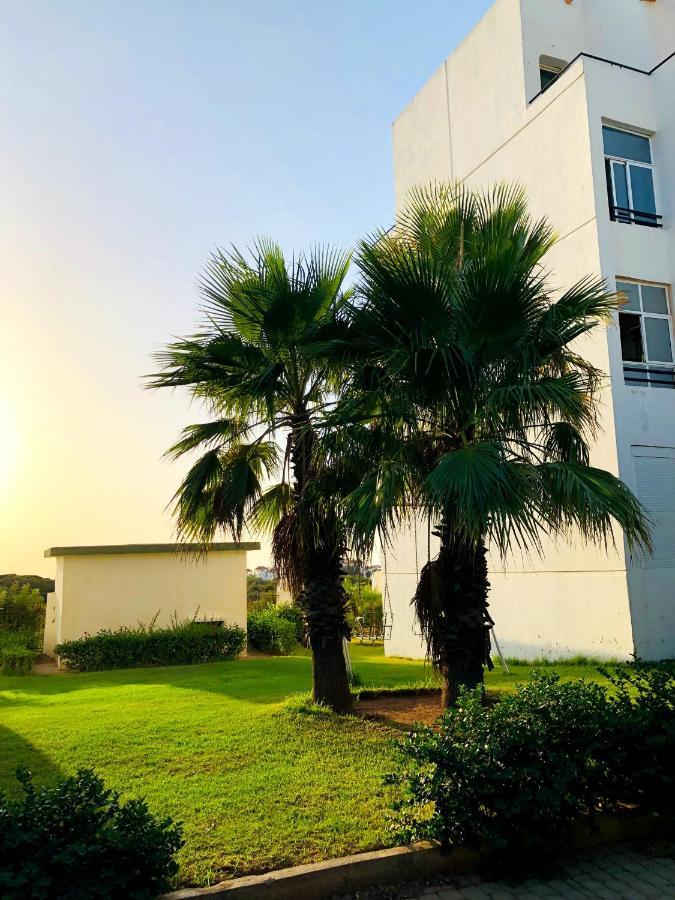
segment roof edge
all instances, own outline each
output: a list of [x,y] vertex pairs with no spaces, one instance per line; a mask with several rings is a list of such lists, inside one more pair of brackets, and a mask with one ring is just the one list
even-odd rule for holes
[[102,545],[55,547],[47,548],[44,552],[44,557],[104,555],[141,554],[150,554],[167,553],[201,555],[212,552],[227,552],[260,550],[260,542],[224,542],[205,545],[196,543],[125,544],[115,545]]

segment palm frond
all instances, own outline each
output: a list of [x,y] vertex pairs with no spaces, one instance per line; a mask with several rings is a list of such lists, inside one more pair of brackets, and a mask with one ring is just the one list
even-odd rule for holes
[[239,440],[246,436],[250,429],[248,424],[239,420],[223,419],[217,419],[209,422],[189,425],[183,429],[180,439],[167,450],[165,454],[169,459],[176,459],[202,446],[212,449],[217,446]]

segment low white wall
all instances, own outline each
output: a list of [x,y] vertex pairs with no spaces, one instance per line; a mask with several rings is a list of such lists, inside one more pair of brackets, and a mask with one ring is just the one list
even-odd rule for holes
[[[552,659],[583,655],[605,658],[629,659],[634,649],[625,571],[592,573],[584,572],[494,573],[490,575],[490,612],[495,622],[495,632],[504,655],[533,659],[542,657]],[[389,574],[388,581],[393,617],[391,633],[385,644],[385,655],[424,659],[426,654],[419,626],[410,603],[417,582],[416,575],[412,574]],[[654,658],[665,654],[654,652]]]
[[[127,552],[121,547],[95,548],[53,548],[44,555],[57,557],[56,590],[52,604],[48,604],[44,646],[45,652],[53,651],[55,644],[107,629],[148,624],[154,619],[159,626],[169,625],[174,615],[180,620],[195,617],[210,620],[223,620],[229,625],[246,626],[246,549],[257,549],[257,545],[224,545],[214,545],[220,548],[199,556],[171,552],[156,545],[135,547]],[[54,622],[50,624],[49,615],[53,605]]]
[[56,637],[57,629],[56,621],[57,619],[57,596],[56,592],[47,593],[44,634],[43,641],[43,651],[47,654],[52,654],[55,646],[58,642]]

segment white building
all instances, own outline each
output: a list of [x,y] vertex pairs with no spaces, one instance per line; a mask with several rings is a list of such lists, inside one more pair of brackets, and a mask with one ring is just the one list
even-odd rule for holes
[[[436,180],[462,180],[479,187],[506,180],[526,186],[533,217],[548,216],[561,238],[547,258],[553,287],[564,289],[585,275],[599,273],[631,297],[616,324],[584,342],[582,352],[609,375],[600,417],[603,431],[593,451],[592,463],[618,474],[652,512],[655,554],[647,561],[631,560],[619,535],[617,550],[608,551],[580,543],[548,545],[543,558],[490,559],[491,609],[502,650],[513,655],[558,657],[581,653],[607,657],[675,658],[675,379],[673,362],[672,287],[675,279],[675,0],[497,0],[478,26],[446,60],[393,124],[396,204],[400,208],[410,187]],[[393,655],[423,656],[422,642],[410,606],[418,571],[427,559],[427,525],[401,536],[385,560],[393,623],[386,651]]]

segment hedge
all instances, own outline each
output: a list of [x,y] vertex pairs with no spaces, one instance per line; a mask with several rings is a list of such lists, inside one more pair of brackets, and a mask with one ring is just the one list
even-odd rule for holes
[[81,671],[93,671],[135,667],[194,664],[231,659],[241,653],[246,643],[246,633],[242,628],[189,621],[166,628],[145,627],[102,630],[95,635],[64,642],[56,646],[55,651],[63,662],[71,668]]
[[671,810],[675,792],[675,679],[670,668],[635,665],[605,673],[612,683],[611,689],[581,680],[562,684],[556,674],[534,674],[532,680],[489,708],[478,691],[462,695],[457,708],[444,715],[436,727],[419,727],[399,743],[400,768],[386,779],[399,789],[394,827],[401,840],[439,839],[445,847],[490,847],[499,861],[512,866],[521,856],[558,850],[576,822],[591,823],[598,810],[614,810],[623,803],[636,804],[648,811]]

